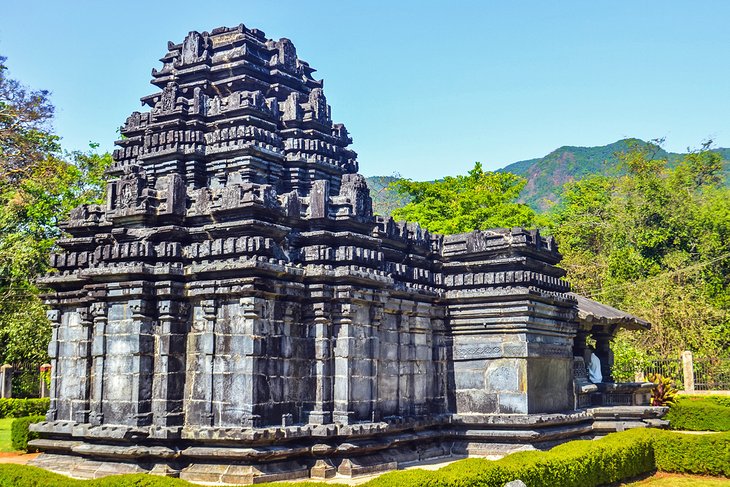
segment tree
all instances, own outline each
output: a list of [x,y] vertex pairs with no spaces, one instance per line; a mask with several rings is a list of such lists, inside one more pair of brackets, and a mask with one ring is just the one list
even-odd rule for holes
[[44,90],[30,91],[24,87],[17,81],[7,77],[6,57],[0,56],[0,180],[4,183],[14,183],[20,180],[45,160],[48,154],[57,153],[60,149],[58,137],[51,132],[50,123],[53,117],[54,109],[48,98],[48,92]]
[[402,208],[394,210],[392,214],[394,218],[417,222],[423,227],[432,232],[447,234],[463,233],[479,229],[525,226],[533,226],[535,219],[535,212],[525,204],[516,202],[520,192],[526,183],[525,179],[510,173],[485,172],[478,161],[467,174],[431,182],[419,182],[402,179],[391,184],[400,195],[410,195],[410,202]]
[[59,224],[73,208],[81,204],[100,201],[104,183],[103,172],[111,162],[110,154],[96,154],[94,144],[88,152],[62,153],[58,138],[52,131],[51,125],[53,110],[46,91],[29,91],[18,82],[8,78],[4,58],[0,58],[0,361],[45,361],[50,329],[35,281],[41,275],[48,271],[48,257],[57,240],[62,234]]
[[[730,190],[722,184],[722,159],[705,144],[700,150],[688,153],[673,170],[668,168],[665,160],[656,158],[656,145],[637,148],[619,156],[627,174],[614,178],[595,176],[565,186],[563,203],[556,208],[552,216],[552,229],[564,258],[562,264],[568,272],[567,276],[577,291],[648,319],[654,325],[650,332],[621,337],[617,343],[635,347],[644,353],[667,356],[676,355],[682,350],[691,350],[700,355],[728,355],[730,342],[730,205]],[[616,357],[633,355],[623,351]]]

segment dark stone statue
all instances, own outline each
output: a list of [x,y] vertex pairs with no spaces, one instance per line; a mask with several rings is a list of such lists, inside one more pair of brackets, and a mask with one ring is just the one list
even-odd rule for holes
[[58,271],[43,278],[53,328],[51,406],[35,445],[44,451],[37,464],[85,478],[126,471],[144,471],[202,481],[241,482],[364,473],[426,458],[484,451],[503,444],[538,443],[578,435],[590,430],[590,416],[574,410],[573,353],[577,307],[557,263],[561,260],[553,239],[524,229],[498,229],[451,236],[432,235],[415,224],[373,216],[372,201],[343,124],[334,124],[321,84],[288,39],[267,40],[263,32],[242,26],[190,33],[181,44],[171,43],[152,81],[158,92],[141,99],[151,111],[132,114],[121,129],[105,205],[75,209],[51,263]]

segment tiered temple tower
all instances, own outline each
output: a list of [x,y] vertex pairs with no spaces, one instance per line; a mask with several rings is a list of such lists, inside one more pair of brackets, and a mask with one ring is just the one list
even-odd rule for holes
[[151,471],[195,480],[237,482],[360,473],[383,466],[503,443],[548,441],[587,431],[590,418],[573,410],[572,341],[576,331],[576,304],[556,265],[560,258],[553,240],[523,229],[503,229],[444,237],[430,234],[417,225],[374,216],[370,196],[344,125],[333,123],[322,85],[288,39],[267,40],[263,32],[242,26],[190,33],[181,44],[169,43],[162,68],[151,73],[158,92],[141,99],[151,110],[132,114],[121,129],[105,205],[80,207],[73,212],[52,263],[58,271],[43,279],[53,325],[51,407],[36,444],[45,451],[38,464],[83,477],[123,471]]

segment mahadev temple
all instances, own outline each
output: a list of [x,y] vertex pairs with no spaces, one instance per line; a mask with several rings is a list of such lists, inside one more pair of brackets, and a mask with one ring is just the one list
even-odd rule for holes
[[[141,99],[146,111],[132,113],[121,128],[104,205],[83,205],[72,212],[51,263],[56,270],[42,279],[54,333],[48,350],[52,360],[51,401],[46,421],[31,427],[41,435],[31,444],[44,452],[34,464],[77,477],[97,477],[115,473],[147,472],[195,481],[237,483],[372,473],[435,458],[493,454],[549,446],[568,439],[656,423],[660,409],[645,407],[650,384],[613,384],[609,341],[619,327],[647,328],[645,321],[571,293],[554,239],[531,229],[497,229],[447,236],[431,234],[415,224],[376,215],[345,125],[333,122],[321,81],[288,39],[270,40],[262,31],[241,26],[189,33],[181,43],[169,42],[159,68],[151,70],[154,93]],[[586,378],[586,338],[595,340],[604,382],[592,385]]]

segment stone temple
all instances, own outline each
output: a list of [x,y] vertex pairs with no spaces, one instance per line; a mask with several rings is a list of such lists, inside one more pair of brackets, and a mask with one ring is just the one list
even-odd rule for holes
[[[141,470],[198,481],[251,483],[265,480],[362,474],[428,458],[469,454],[544,444],[591,433],[597,416],[579,401],[574,356],[582,354],[590,328],[582,328],[577,301],[556,264],[561,260],[553,239],[524,229],[499,229],[448,236],[430,234],[416,225],[373,215],[371,198],[344,125],[333,122],[322,85],[288,39],[269,40],[262,31],[242,26],[190,33],[181,44],[169,43],[160,68],[151,71],[156,92],[141,99],[150,110],[131,114],[121,129],[105,203],[74,209],[52,262],[57,271],[42,279],[53,327],[51,404],[46,421],[33,427],[42,437],[33,443],[45,452],[35,463],[81,478]],[[602,323],[600,343],[606,367],[610,361],[608,340],[621,320]]]

